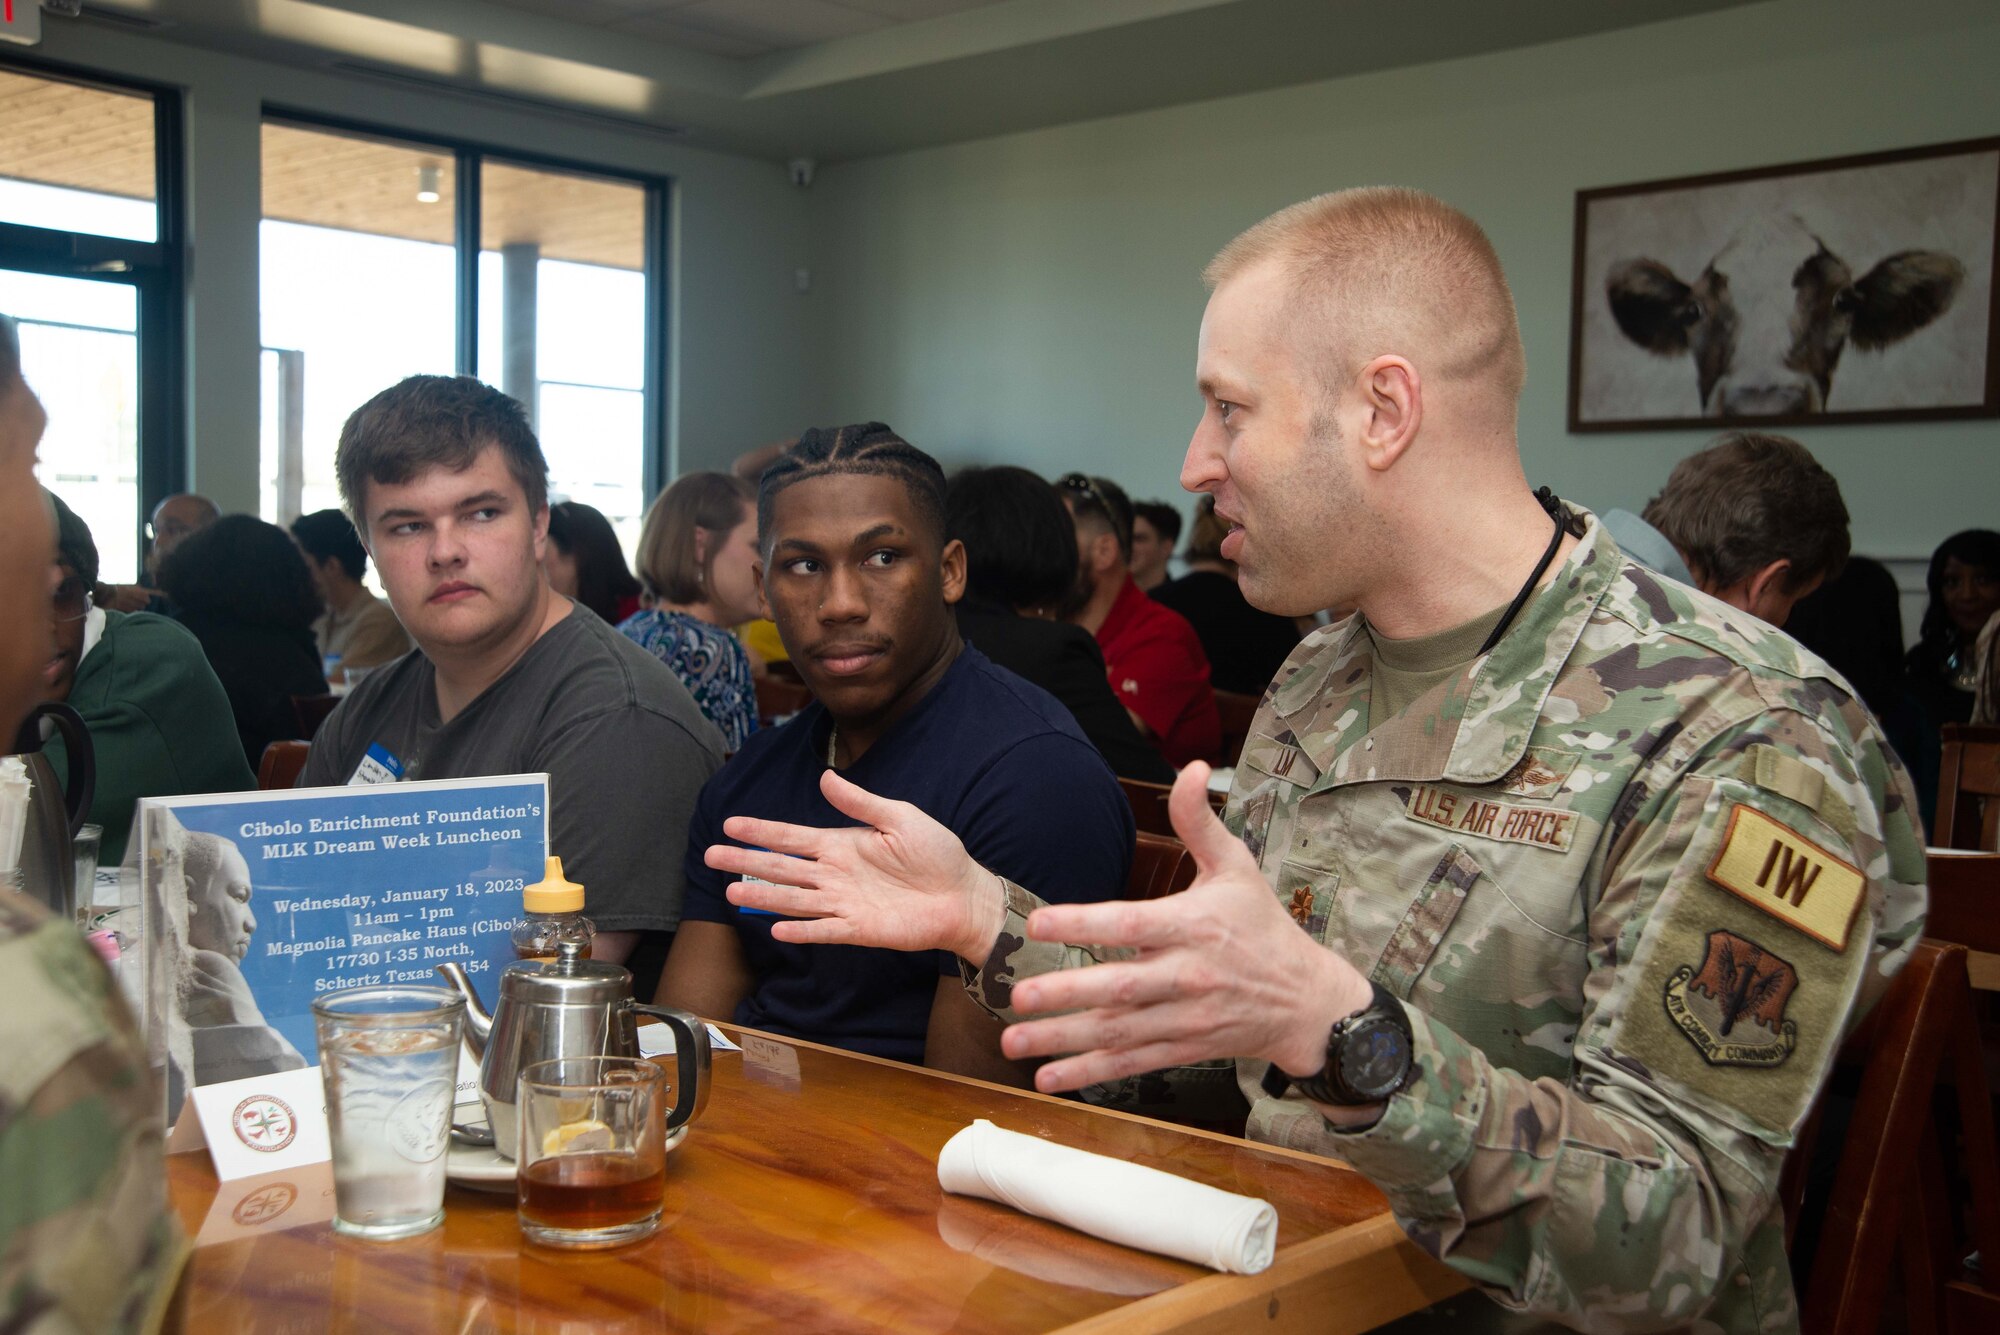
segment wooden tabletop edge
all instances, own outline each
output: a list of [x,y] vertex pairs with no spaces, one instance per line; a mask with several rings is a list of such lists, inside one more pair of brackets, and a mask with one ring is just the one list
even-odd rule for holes
[[776,1043],[805,1048],[863,1062],[899,1069],[920,1071],[924,1076],[1151,1126],[1343,1172],[1356,1171],[1338,1159],[1139,1114],[939,1070],[789,1036],[724,1022],[708,1021],[734,1036],[747,1034]]

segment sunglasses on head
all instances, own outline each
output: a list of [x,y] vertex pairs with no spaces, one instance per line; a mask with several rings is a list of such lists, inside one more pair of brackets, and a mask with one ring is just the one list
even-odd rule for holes
[[1059,479],[1056,486],[1077,498],[1079,502],[1092,506],[1111,528],[1115,536],[1119,536],[1123,547],[1129,548],[1130,538],[1129,522],[1121,521],[1119,510],[1097,487],[1090,477],[1079,472],[1072,472]]

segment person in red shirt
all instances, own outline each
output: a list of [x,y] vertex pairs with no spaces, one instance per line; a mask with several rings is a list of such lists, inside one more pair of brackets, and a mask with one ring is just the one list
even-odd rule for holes
[[1102,650],[1111,687],[1141,730],[1174,766],[1215,758],[1221,744],[1221,726],[1210,678],[1210,666],[1194,628],[1179,614],[1147,597],[1130,574],[1133,509],[1124,491],[1108,480],[1071,472],[1057,483],[1074,521],[1079,552],[1079,582],[1066,618],[1094,633]]

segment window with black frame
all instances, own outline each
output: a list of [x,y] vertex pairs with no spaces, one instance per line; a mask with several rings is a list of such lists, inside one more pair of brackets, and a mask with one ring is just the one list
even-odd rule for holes
[[336,125],[273,112],[263,131],[262,316],[264,350],[264,516],[278,522],[337,503],[332,465],[340,425],[355,406],[407,374],[461,369],[521,399],[544,445],[554,497],[589,502],[607,515],[630,553],[635,546],[646,495],[661,477],[663,331],[657,286],[665,183],[348,125]]
[[141,569],[143,512],[148,501],[178,488],[183,471],[179,368],[180,278],[176,204],[178,104],[170,93],[102,84],[35,66],[0,65],[0,246],[0,310],[18,322],[23,372],[48,411],[48,427],[39,451],[38,476],[92,527],[106,581],[130,581]]

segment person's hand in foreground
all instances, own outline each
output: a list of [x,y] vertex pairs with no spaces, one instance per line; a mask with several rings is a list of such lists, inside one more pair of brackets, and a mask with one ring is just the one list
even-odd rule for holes
[[[1042,907],[1028,919],[1028,933],[1037,940],[1130,948],[1134,958],[1030,977],[1013,985],[1015,1010],[1073,1012],[1013,1025],[1002,1038],[1010,1059],[1058,1057],[1040,1068],[1035,1082],[1045,1093],[1074,1089],[1164,1067],[1232,1057],[1266,1058],[1298,1077],[1320,1071],[1332,1023],[1367,1006],[1371,987],[1351,965],[1309,938],[1282,908],[1250,852],[1221,823],[1207,802],[1208,766],[1196,763],[1181,772],[1169,802],[1174,828],[1195,859],[1198,875],[1187,891],[1161,899]],[[777,940],[953,951],[976,965],[990,956],[1005,914],[997,877],[976,866],[955,836],[910,804],[875,797],[828,770],[821,788],[834,807],[865,825],[829,830],[744,818],[725,821],[724,833],[757,849],[715,844],[704,855],[709,866],[759,879],[728,886],[730,902],[788,916],[771,930]]]
[[1003,1050],[1010,1059],[1057,1057],[1038,1070],[1037,1087],[1047,1092],[1068,1090],[1172,1066],[1232,1057],[1263,1058],[1300,1077],[1322,1070],[1332,1023],[1367,1006],[1371,986],[1349,963],[1312,940],[1281,906],[1248,849],[1220,821],[1207,802],[1208,765],[1196,763],[1181,771],[1168,803],[1173,827],[1194,858],[1198,876],[1186,891],[1160,899],[1042,907],[1027,920],[1031,938],[1131,948],[1134,958],[1032,977],[1015,984],[1011,1000],[1017,1010],[1073,1012],[1014,1025],[1003,1036]]
[[991,952],[1005,912],[998,878],[977,866],[956,836],[912,804],[876,797],[828,769],[821,778],[821,790],[833,807],[863,825],[828,829],[742,817],[727,818],[723,833],[752,847],[712,844],[703,855],[709,867],[757,879],[732,883],[725,891],[731,904],[783,914],[791,920],[772,924],[773,939],[804,944],[847,944],[907,950],[946,949],[980,965]]

